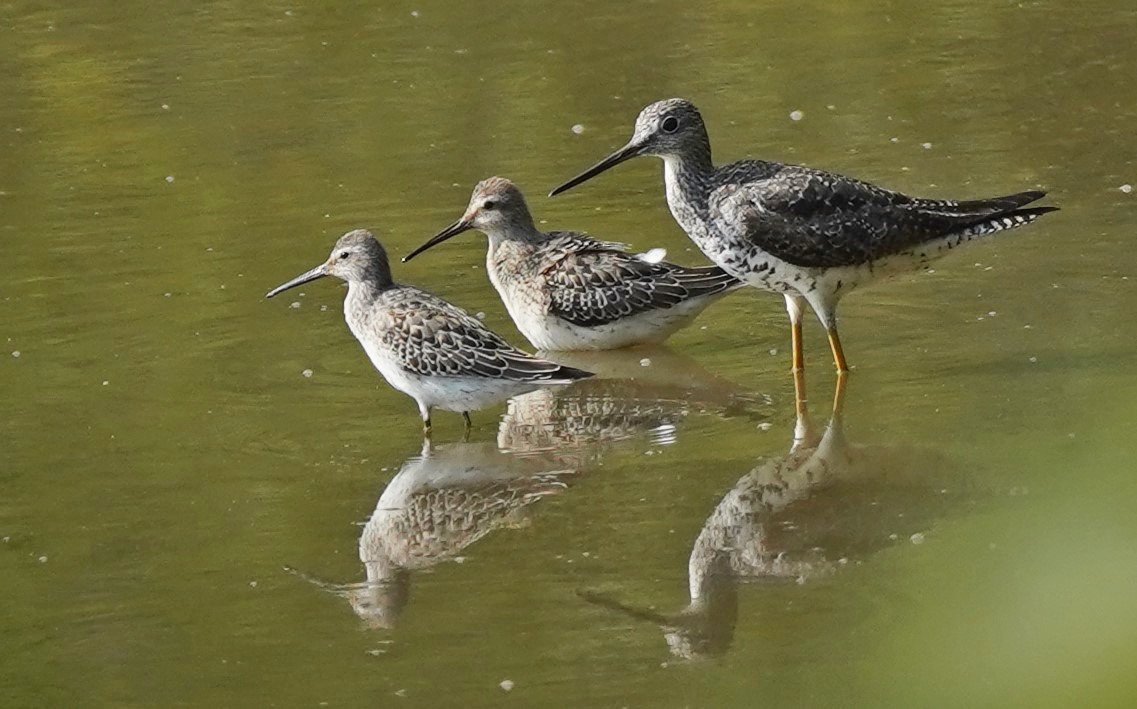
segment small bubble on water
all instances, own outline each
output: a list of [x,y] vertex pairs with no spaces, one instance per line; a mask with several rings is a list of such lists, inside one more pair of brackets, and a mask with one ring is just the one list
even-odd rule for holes
[[512,691],[515,685],[513,681],[508,679],[500,681],[499,686],[503,691],[508,692]]
[[258,582],[254,580],[249,582],[249,586],[252,588],[256,588],[258,584]]
[[475,312],[475,316],[479,321],[484,321],[486,315],[484,311],[480,311],[476,313]]
[[109,384],[109,380],[103,380],[102,382],[102,386],[108,386]]
[[933,147],[931,142],[925,142],[921,144],[921,147],[926,150],[929,150]]
[[322,312],[327,311],[328,307],[327,305],[321,305],[320,307],[320,311]]
[[644,358],[641,359],[639,363],[641,367],[648,367],[652,365],[650,358]]
[[44,555],[42,555],[38,557],[38,561],[41,563],[46,563],[48,560],[48,556]]
[[762,431],[768,431],[773,428],[773,424],[768,422],[758,423],[757,428]]
[[579,123],[572,125],[571,129],[573,133],[579,135],[583,133],[585,129],[584,125]]
[[175,179],[173,175],[169,175],[165,177],[165,181],[168,183],[172,183],[176,180]]
[[888,538],[893,541],[898,540],[899,536],[895,533],[891,533]]
[[314,373],[312,369],[304,369],[302,372],[302,376],[306,378],[310,378],[314,375],[312,374]]
[[14,358],[19,358],[21,355],[21,351],[17,350],[15,350],[11,352],[11,356]]
[[778,349],[776,348],[771,348],[769,351],[770,356],[774,356],[778,355]]
[[420,12],[416,10],[412,10],[410,14],[411,14],[411,16],[416,18],[420,16]]
[[801,121],[804,117],[804,113],[800,110],[794,110],[789,113],[789,118],[793,121]]
[[888,140],[892,143],[897,143],[899,142],[899,138],[897,137],[892,137]]
[[165,292],[164,295],[164,297],[168,298],[172,297],[172,293],[170,292]]
[[1035,356],[1032,356],[1028,358],[1031,363],[1037,363],[1038,361],[1037,357]]
[[1133,186],[1127,183],[1120,186],[1119,189],[1122,193],[1128,194],[1133,191]]
[[924,534],[920,533],[915,533],[910,536],[910,543],[917,545],[922,544],[925,540]]
[[290,308],[295,309],[297,309],[301,307],[301,303],[298,301],[294,301],[290,304]]

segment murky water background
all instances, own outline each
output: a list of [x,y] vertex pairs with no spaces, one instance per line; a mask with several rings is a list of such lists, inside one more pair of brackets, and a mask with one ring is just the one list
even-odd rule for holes
[[[334,8],[216,3],[174,9],[146,3],[66,7],[20,2],[0,4],[0,391],[0,659],[0,702],[4,705],[310,705],[883,706],[1127,706],[1137,697],[1137,535],[1134,421],[1135,199],[1122,185],[1137,183],[1137,12],[1128,2],[878,4],[681,3],[361,3]],[[436,416],[436,448],[423,459],[413,402],[383,385],[342,323],[339,287],[325,281],[267,303],[264,290],[320,261],[341,231],[367,225],[399,256],[458,216],[475,181],[502,173],[526,188],[539,220],[701,261],[665,210],[658,164],[639,160],[553,201],[543,192],[623,142],[641,105],[675,94],[702,107],[720,161],[748,155],[810,163],[925,195],[981,196],[1044,186],[1063,211],[937,263],[934,273],[902,278],[844,300],[842,336],[854,367],[843,418],[823,441],[833,378],[822,332],[812,321],[805,331],[814,428],[796,452],[786,321],[780,298],[748,291],[728,297],[661,351],[600,358],[588,364],[617,376],[475,414],[473,441],[461,445],[459,417]],[[368,519],[396,475],[407,485],[433,476],[482,480],[468,495],[522,489],[525,504],[427,553],[398,557],[407,528]],[[462,304],[520,343],[483,272],[484,240],[471,235],[397,269],[396,275]]]

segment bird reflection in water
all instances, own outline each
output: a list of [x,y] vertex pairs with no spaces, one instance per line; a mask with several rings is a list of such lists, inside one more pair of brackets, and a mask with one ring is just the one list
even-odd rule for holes
[[647,430],[658,444],[673,442],[680,422],[693,415],[731,416],[736,415],[767,416],[772,404],[768,396],[739,394],[737,385],[713,375],[694,361],[662,346],[652,346],[605,352],[542,352],[542,356],[565,366],[590,367],[596,376],[563,390],[540,390],[511,398],[499,427],[498,444],[503,450],[520,451],[560,450],[586,447],[597,453],[603,449],[597,445],[629,439]]
[[832,573],[850,561],[857,562],[878,549],[926,529],[950,507],[961,505],[964,489],[949,494],[940,488],[951,465],[936,452],[901,446],[853,446],[845,440],[843,421],[846,377],[839,377],[830,420],[822,430],[812,425],[806,408],[799,403],[792,444],[786,456],[761,462],[728,491],[704,523],[689,556],[688,572],[690,603],[678,613],[668,614],[626,603],[608,594],[590,590],[579,592],[586,601],[660,626],[672,655],[689,660],[722,655],[731,646],[738,612],[739,582],[763,581],[803,582]]
[[352,584],[333,584],[290,569],[313,583],[348,600],[356,614],[371,628],[394,628],[409,600],[411,574],[457,558],[463,550],[497,529],[523,527],[529,523],[530,507],[540,500],[564,492],[580,472],[574,460],[566,457],[509,455],[489,446],[465,443],[440,446],[424,441],[421,453],[408,459],[384,490],[359,539],[359,556],[367,574],[364,582]]

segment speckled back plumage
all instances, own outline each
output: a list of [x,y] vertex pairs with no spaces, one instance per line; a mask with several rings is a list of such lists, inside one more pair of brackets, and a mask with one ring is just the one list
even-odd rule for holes
[[801,166],[748,160],[717,168],[704,195],[711,220],[725,233],[745,238],[773,256],[800,267],[819,268],[863,265],[919,247],[921,244],[964,232],[979,235],[1028,224],[1054,207],[1021,208],[1046,194],[1037,190],[984,200],[956,201],[914,198],[851,178]]
[[377,294],[371,301],[348,298],[346,316],[353,330],[373,331],[382,350],[405,370],[419,375],[452,377],[471,376],[526,382],[571,380],[587,376],[583,372],[534,357],[511,345],[464,310],[438,297],[414,287],[397,284]]
[[593,327],[647,311],[671,308],[692,298],[721,294],[742,284],[716,266],[688,268],[662,261],[652,261],[628,252],[619,244],[595,240],[582,232],[548,232],[545,240],[528,256],[525,271],[534,275],[539,285],[547,294],[549,313],[580,327]]

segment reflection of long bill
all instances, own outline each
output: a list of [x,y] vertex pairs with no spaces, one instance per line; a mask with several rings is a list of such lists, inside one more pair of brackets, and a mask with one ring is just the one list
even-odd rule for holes
[[339,585],[290,569],[286,570],[348,601],[357,615],[370,627],[391,628],[397,624],[409,599],[411,573],[454,559],[461,551],[496,529],[526,525],[529,506],[541,499],[564,492],[579,472],[573,458],[560,456],[516,456],[497,451],[492,445],[462,443],[437,447],[425,440],[421,453],[408,458],[383,491],[359,539],[359,557],[366,571],[365,582]]
[[925,453],[914,456],[905,448],[851,446],[844,437],[843,414],[846,380],[838,378],[831,417],[825,429],[814,428],[805,409],[798,408],[791,447],[785,456],[762,462],[737,481],[710,513],[693,545],[688,562],[690,603],[678,613],[667,614],[620,601],[607,594],[583,590],[580,595],[591,603],[661,626],[671,654],[689,660],[726,653],[732,641],[738,609],[738,584],[744,581],[802,582],[838,571],[848,554],[863,555],[890,543],[890,534],[926,524],[953,500],[942,495],[943,479],[927,479],[941,458]]

